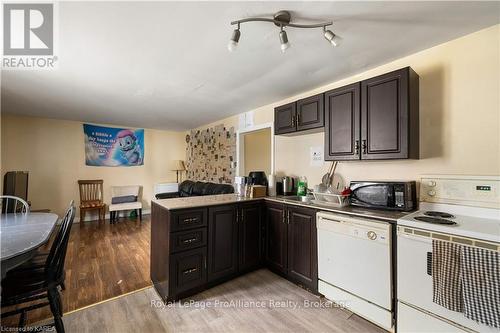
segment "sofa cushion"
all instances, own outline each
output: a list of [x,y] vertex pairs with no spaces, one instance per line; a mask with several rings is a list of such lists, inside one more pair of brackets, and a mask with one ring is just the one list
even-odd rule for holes
[[123,195],[125,196],[121,196],[113,197],[111,203],[114,204],[120,204],[125,203],[136,202],[137,200],[137,196],[133,195]]
[[179,186],[179,196],[183,197],[187,197],[192,195],[193,185],[194,187],[194,182],[189,180],[184,180]]
[[157,199],[165,198],[178,197],[201,196],[206,195],[223,194],[234,193],[234,187],[229,184],[219,184],[207,182],[203,182],[199,181],[195,182],[188,180],[184,180],[179,186],[179,192],[173,193],[163,196],[163,194],[156,194]]
[[216,184],[216,185],[211,194],[225,194],[234,193],[234,188],[232,185],[226,184]]

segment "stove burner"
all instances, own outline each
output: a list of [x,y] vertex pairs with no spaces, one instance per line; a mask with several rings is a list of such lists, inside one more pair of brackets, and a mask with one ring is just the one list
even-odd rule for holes
[[453,225],[457,224],[456,222],[449,220],[441,218],[436,217],[422,216],[413,217],[415,218],[415,221],[416,220],[429,223],[438,224],[449,225]]
[[447,218],[453,218],[455,217],[451,214],[443,212],[435,211],[428,211],[424,212],[424,215],[432,217]]

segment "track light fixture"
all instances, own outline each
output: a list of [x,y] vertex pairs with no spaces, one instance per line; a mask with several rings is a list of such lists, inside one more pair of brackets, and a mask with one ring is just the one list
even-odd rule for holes
[[240,32],[240,26],[239,23],[237,29],[234,30],[232,34],[229,42],[227,48],[228,46],[228,50],[231,52],[235,50],[238,44],[241,33]]
[[324,27],[324,38],[330,42],[334,47],[337,47],[339,43],[339,39],[338,36],[331,31],[326,29],[326,27]]
[[283,53],[290,47],[290,43],[288,42],[288,38],[286,33],[283,29],[282,25],[281,27],[281,30],[279,34],[279,37],[281,45],[281,50]]
[[229,41],[228,46],[228,51],[234,51],[238,44],[241,33],[240,32],[240,23],[261,21],[262,22],[269,22],[273,23],[280,28],[279,36],[281,51],[284,52],[290,47],[287,34],[283,27],[304,28],[323,28],[323,32],[324,38],[334,46],[338,46],[339,42],[339,37],[330,30],[326,28],[334,23],[331,21],[321,23],[309,24],[303,24],[291,23],[291,14],[287,11],[279,11],[271,18],[254,17],[241,19],[231,22],[231,25],[237,25],[237,29],[234,30]]

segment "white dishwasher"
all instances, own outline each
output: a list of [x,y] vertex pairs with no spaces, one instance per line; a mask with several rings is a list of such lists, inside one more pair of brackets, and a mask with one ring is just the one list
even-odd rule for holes
[[392,293],[392,260],[391,223],[363,218],[357,218],[336,214],[320,212],[317,214],[318,258],[318,284],[319,292],[327,298],[388,330],[393,330]]

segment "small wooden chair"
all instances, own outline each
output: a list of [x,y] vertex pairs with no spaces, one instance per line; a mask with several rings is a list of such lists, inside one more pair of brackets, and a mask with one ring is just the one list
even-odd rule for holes
[[99,216],[99,221],[103,220],[104,222],[105,217],[105,213],[106,205],[103,201],[103,180],[78,180],[80,196],[80,221],[83,223],[86,211],[93,210],[98,210]]

